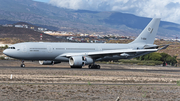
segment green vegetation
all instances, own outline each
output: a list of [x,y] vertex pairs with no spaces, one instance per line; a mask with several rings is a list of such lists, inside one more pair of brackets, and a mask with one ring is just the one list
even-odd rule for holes
[[1,47],[2,50],[4,50],[8,48],[8,45],[3,46],[5,47]]
[[119,60],[115,62],[111,61],[112,62],[101,62],[99,63],[113,64],[131,64],[144,65],[151,66],[160,65],[164,62],[160,61],[146,60],[141,61],[143,60],[138,60],[134,59],[128,60],[120,59],[122,60]]
[[142,97],[145,98],[146,98],[146,94],[142,94]]
[[[3,46],[5,47],[0,47],[0,51],[2,54],[3,50],[4,50],[8,48],[8,45]],[[4,60],[5,59],[2,55],[0,58],[0,60]]]
[[132,60],[119,60],[120,63],[132,64],[145,65],[150,66],[161,65],[162,63],[162,61],[158,61],[148,60],[142,60],[144,61],[140,60],[136,60],[134,59]]
[[180,79],[178,82],[177,80],[177,85],[180,86]]
[[152,53],[138,57],[134,59],[129,60],[123,59],[121,59],[117,61],[111,61],[107,62],[103,61],[99,63],[114,64],[134,64],[141,65],[152,66],[166,64],[166,63],[172,66],[175,66],[177,63],[176,56],[173,56],[173,57],[165,53]]
[[4,57],[0,57],[0,60],[5,60],[5,58]]
[[91,85],[90,81],[89,83],[88,81],[88,85]]
[[165,53],[151,53],[146,55],[145,55],[135,58],[138,60],[144,60],[145,61],[149,60],[156,61],[161,61],[168,64],[172,66],[174,66],[177,62],[176,58],[178,57],[174,56],[173,57]]
[[162,61],[158,61],[148,60],[142,60],[144,61],[138,60],[119,60],[120,63],[128,63],[133,64],[144,65],[153,66],[162,64]]

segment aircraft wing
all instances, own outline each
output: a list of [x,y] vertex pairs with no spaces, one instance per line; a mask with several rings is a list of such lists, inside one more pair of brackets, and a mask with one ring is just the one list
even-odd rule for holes
[[119,55],[123,54],[121,55],[135,54],[141,52],[155,52],[159,50],[157,49],[138,49],[140,50],[127,49],[121,50],[123,49],[119,50],[112,50],[98,51],[90,52],[76,53],[66,53],[59,56],[65,57],[69,57],[67,58],[74,56],[89,56],[93,58],[98,58],[110,55]]

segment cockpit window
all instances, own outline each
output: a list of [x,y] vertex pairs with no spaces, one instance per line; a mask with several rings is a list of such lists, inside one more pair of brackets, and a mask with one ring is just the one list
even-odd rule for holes
[[15,49],[15,47],[9,47],[6,49]]

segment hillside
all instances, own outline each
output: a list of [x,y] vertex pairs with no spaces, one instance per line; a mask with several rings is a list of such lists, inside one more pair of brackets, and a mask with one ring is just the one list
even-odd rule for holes
[[[44,3],[40,2],[36,2],[31,0],[0,0],[0,24],[16,23],[18,21],[32,23],[32,24],[40,26],[45,27],[52,30],[68,31],[77,32],[88,33],[109,34],[130,35],[137,36],[142,30],[149,22],[152,19],[148,18],[140,17],[130,14],[123,13],[117,12],[100,12],[81,10],[72,10],[61,8],[56,7],[49,4]],[[168,38],[175,38],[176,36],[180,37],[180,25],[174,23],[166,22],[162,21],[160,27],[159,32],[157,36],[159,37]]]
[[180,59],[180,43],[178,42],[174,42],[160,41],[156,41],[155,44],[162,45],[166,44],[170,44],[170,45],[167,49],[158,51],[158,52],[163,53],[163,52],[168,54],[172,56],[177,56],[177,59]]
[[40,41],[40,34],[43,34],[43,40],[41,41],[56,42],[60,42],[65,41],[67,40],[57,39],[56,37],[48,35],[38,32],[37,32],[33,30],[23,28],[7,27],[0,27],[0,41],[4,41],[6,43],[12,43],[10,44],[20,42],[35,41]]

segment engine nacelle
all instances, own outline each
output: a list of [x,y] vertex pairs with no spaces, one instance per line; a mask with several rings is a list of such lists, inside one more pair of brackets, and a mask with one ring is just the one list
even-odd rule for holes
[[70,66],[83,66],[93,64],[93,59],[89,57],[79,56],[74,56],[69,58],[69,62]]
[[57,64],[62,62],[56,61],[40,61],[38,62],[42,65],[52,65]]
[[122,53],[122,54],[119,55],[125,57],[131,56],[130,55],[126,53]]

